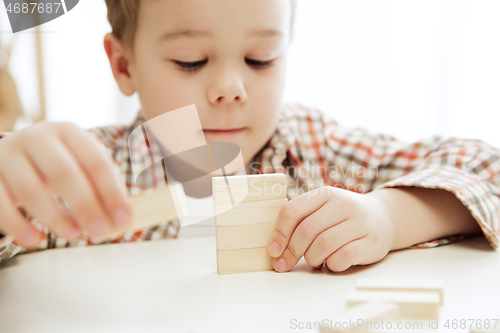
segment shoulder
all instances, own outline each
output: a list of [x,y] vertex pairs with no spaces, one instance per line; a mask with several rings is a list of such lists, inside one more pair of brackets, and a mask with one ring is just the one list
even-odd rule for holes
[[282,120],[286,121],[296,119],[296,120],[311,121],[321,121],[325,120],[334,121],[332,119],[319,109],[315,107],[306,104],[298,103],[284,103],[281,112],[282,116]]
[[334,129],[338,124],[335,120],[330,117],[317,108],[299,103],[285,103],[282,107],[276,133],[277,139],[286,143],[287,146],[299,146],[308,145],[316,141],[324,141],[326,133]]

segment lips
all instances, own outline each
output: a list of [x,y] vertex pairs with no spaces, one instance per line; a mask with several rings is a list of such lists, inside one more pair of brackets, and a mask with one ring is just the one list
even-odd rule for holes
[[234,128],[232,129],[205,129],[203,130],[205,134],[222,135],[233,135],[241,133],[246,129],[244,128]]

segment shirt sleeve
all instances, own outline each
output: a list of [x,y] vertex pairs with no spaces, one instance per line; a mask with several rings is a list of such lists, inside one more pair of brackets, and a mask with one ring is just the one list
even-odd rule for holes
[[[325,138],[327,147],[333,151],[331,161],[334,165],[355,170],[331,178],[332,183],[348,183],[351,190],[363,193],[375,190],[400,186],[442,189],[451,192],[465,205],[479,225],[492,247],[498,250],[500,233],[499,221],[500,211],[500,150],[480,140],[453,138],[447,138],[437,135],[408,144],[389,135],[370,133],[367,129],[358,128],[352,129],[341,126],[335,121],[324,121],[326,132]],[[467,235],[456,235],[414,245],[409,248],[428,248],[450,243],[465,237]]]
[[13,257],[22,249],[21,247],[16,245],[11,237],[9,237],[1,233],[0,234],[0,264],[5,261]]

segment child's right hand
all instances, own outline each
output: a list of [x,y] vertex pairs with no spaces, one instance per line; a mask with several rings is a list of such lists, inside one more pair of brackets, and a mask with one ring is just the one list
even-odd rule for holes
[[[88,132],[71,123],[40,123],[0,139],[0,231],[13,237],[25,247],[34,249],[41,240],[41,233],[26,219],[18,208],[21,207],[58,236],[69,240],[76,239],[85,229],[91,237],[99,237],[114,229],[125,229],[130,220],[130,209],[125,189],[118,176],[114,171],[111,158],[107,155],[104,146]],[[69,207],[69,210],[61,208],[54,195],[60,196]]]

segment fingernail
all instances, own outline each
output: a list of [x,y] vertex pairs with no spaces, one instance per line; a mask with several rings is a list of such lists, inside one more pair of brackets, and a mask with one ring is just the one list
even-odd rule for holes
[[38,236],[37,232],[31,229],[30,229],[25,232],[24,232],[20,238],[22,244],[33,245],[36,241],[38,237]]
[[67,230],[66,234],[66,238],[71,239],[71,238],[75,238],[80,234],[80,230],[78,226],[74,225],[70,225],[72,226]]
[[269,252],[271,256],[276,256],[278,255],[280,251],[280,247],[279,246],[276,242],[272,242],[269,246]]
[[89,227],[89,233],[91,236],[98,237],[104,235],[107,231],[108,228],[107,227],[104,221],[100,221],[100,220],[92,223]]
[[121,208],[120,208],[116,210],[113,215],[113,220],[116,226],[117,226],[120,228],[126,227],[128,224],[129,216],[125,210]]
[[280,272],[284,272],[286,268],[286,262],[283,258],[279,258],[281,259],[276,260],[274,264],[275,270],[279,271]]

